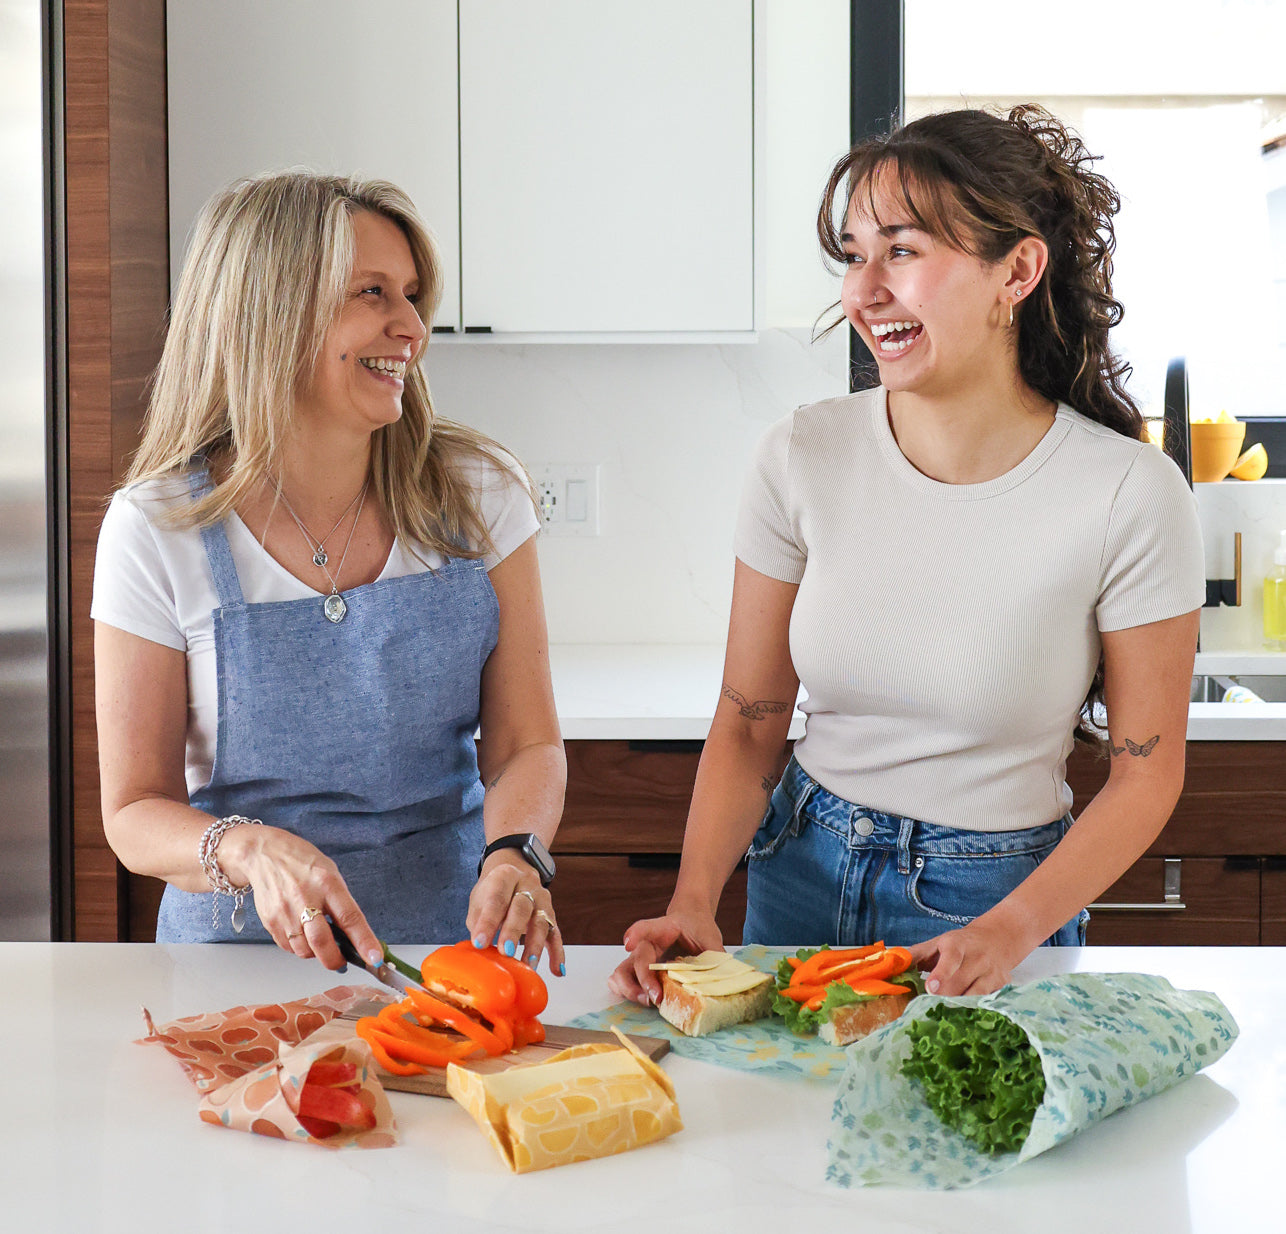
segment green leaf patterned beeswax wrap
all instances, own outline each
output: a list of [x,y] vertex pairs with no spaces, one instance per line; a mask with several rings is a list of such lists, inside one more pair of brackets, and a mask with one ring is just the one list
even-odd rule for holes
[[[1221,1057],[1236,1038],[1239,1028],[1220,999],[1208,992],[1175,990],[1164,978],[1142,974],[1066,974],[1048,978],[981,997],[922,997],[914,999],[900,1019],[848,1048],[848,1061],[833,1108],[827,1178],[849,1188],[878,1183],[934,1189],[964,1188],[1048,1150],[1119,1109],[1166,1090]],[[911,1026],[934,1010],[933,1019],[949,1024],[955,1014],[963,1040],[989,1019],[979,1012],[994,1012],[1022,1030],[1038,1055],[1045,1088],[1025,1138],[1006,1127],[1004,1136],[1022,1144],[1016,1151],[983,1151],[974,1140],[945,1125],[934,1113],[920,1082],[903,1072],[917,1037],[928,1037],[929,1024],[912,1033]],[[985,1049],[962,1049],[945,1061],[978,1072],[971,1078],[962,1073],[961,1088],[984,1091],[997,1055]],[[984,1117],[989,1104],[980,1100],[964,1118]],[[1013,1120],[1013,1103],[998,1102],[998,1117]]]

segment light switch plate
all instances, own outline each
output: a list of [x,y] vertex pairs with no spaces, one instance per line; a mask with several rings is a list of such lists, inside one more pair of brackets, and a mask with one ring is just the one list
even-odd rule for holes
[[533,465],[530,469],[536,488],[545,535],[563,537],[587,537],[599,535],[599,464],[546,463]]

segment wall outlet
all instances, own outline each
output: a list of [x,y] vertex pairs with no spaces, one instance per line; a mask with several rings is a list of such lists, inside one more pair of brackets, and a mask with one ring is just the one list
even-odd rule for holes
[[533,465],[530,469],[535,486],[545,534],[552,536],[599,536],[599,466],[595,464],[570,464],[550,463]]

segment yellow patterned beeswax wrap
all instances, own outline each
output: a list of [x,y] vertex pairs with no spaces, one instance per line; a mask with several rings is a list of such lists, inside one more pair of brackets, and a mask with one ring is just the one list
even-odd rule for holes
[[626,1042],[625,1048],[598,1043],[563,1050],[545,1062],[514,1067],[499,1073],[481,1074],[453,1064],[447,1067],[447,1091],[480,1126],[512,1171],[521,1173],[619,1153],[656,1141],[683,1128],[671,1083],[663,1071]]

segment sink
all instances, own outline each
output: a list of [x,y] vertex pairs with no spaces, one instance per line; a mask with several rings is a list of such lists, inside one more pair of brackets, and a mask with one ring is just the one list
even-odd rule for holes
[[1276,703],[1286,702],[1286,675],[1239,674],[1226,676],[1217,674],[1193,676],[1189,701],[1196,703],[1220,703],[1229,686],[1243,686],[1265,702]]

